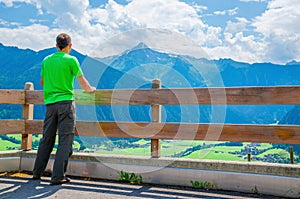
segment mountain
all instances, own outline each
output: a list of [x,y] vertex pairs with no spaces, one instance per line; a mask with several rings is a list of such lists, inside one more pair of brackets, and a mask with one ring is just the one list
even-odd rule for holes
[[[41,63],[44,57],[57,51],[56,48],[52,48],[43,50],[36,52],[32,50],[28,49],[23,50],[16,47],[5,46],[0,43],[0,79],[2,83],[0,85],[0,89],[23,89],[25,82],[29,81],[34,83],[35,89],[41,89],[39,82],[40,73],[41,67]],[[80,63],[87,56],[85,56],[72,49],[71,54],[77,57]]]
[[[161,80],[163,87],[173,88],[184,87],[206,87],[210,86],[214,87],[223,86],[227,87],[246,86],[267,86],[300,85],[300,79],[298,74],[300,74],[300,63],[295,62],[285,65],[281,65],[269,63],[256,63],[252,64],[235,61],[231,59],[208,60],[204,59],[197,59],[189,57],[164,53],[155,51],[148,47],[141,42],[139,45],[112,59],[108,65],[113,68],[143,79],[148,82],[148,87],[150,87],[150,81],[155,78],[159,78]],[[261,105],[257,106],[251,105],[228,105],[226,108],[226,123],[247,123],[270,124],[277,123],[289,112],[294,110],[295,106],[289,105]],[[199,110],[201,117],[200,122],[210,122],[211,118],[211,106],[201,106]],[[178,121],[197,122],[199,118],[188,118],[193,114],[181,118],[177,117],[173,118],[171,113],[170,107],[165,107],[166,113],[170,120]],[[213,80],[220,78],[220,81]],[[141,87],[138,84],[134,87]]]
[[[174,88],[206,87],[215,86],[265,86],[300,85],[300,80],[299,76],[300,68],[300,63],[294,61],[285,65],[280,65],[269,63],[259,63],[251,64],[239,62],[229,59],[210,60],[202,59],[196,59],[192,57],[170,54],[153,50],[141,42],[137,47],[132,48],[117,56],[105,58],[91,58],[72,49],[71,54],[77,57],[81,65],[85,75],[92,85],[96,85],[98,89],[148,88],[151,88],[151,83],[154,78],[160,78],[163,87]],[[56,52],[55,48],[46,49],[36,52],[29,49],[20,49],[16,47],[11,47],[0,44],[0,76],[1,82],[0,89],[23,89],[25,82],[33,82],[36,89],[41,89],[39,82],[39,75],[43,58],[52,53]],[[268,124],[281,122],[284,123],[300,123],[298,118],[295,122],[294,115],[299,113],[299,107],[290,105],[270,106],[240,105],[236,106],[232,105],[225,106],[226,112],[225,123],[247,123]],[[87,120],[91,120],[95,119],[103,121],[150,121],[149,111],[151,106],[133,106],[129,107],[123,106],[98,106],[93,108],[84,106],[78,108],[78,119]],[[211,122],[213,106],[205,105],[207,106],[163,106],[163,121],[174,122]],[[20,118],[21,116],[16,107],[5,105],[1,105],[0,114],[0,118]],[[35,118],[43,119],[44,111],[44,107],[39,105],[35,107]],[[79,85],[75,81],[75,87],[79,89]],[[97,114],[87,114],[93,112]]]
[[[0,44],[0,79],[2,83],[0,85],[0,89],[23,89],[26,82],[33,82],[35,90],[40,90],[42,89],[39,82],[40,78],[41,64],[42,60],[48,55],[57,52],[57,48],[52,48],[46,49],[36,52],[32,50],[28,49],[20,49],[16,47],[5,46],[2,44]],[[0,105],[0,119],[21,119],[21,111],[22,109],[20,105]],[[114,78],[119,79],[123,74],[123,73],[112,68],[108,68],[110,69],[105,70],[105,75],[102,79],[98,86],[99,89],[108,88],[113,88],[115,82]],[[107,68],[106,64],[104,64],[78,52],[77,50],[72,50],[70,54],[77,57],[78,61],[82,64],[87,65],[86,63],[93,65],[94,68]],[[42,119],[44,116],[45,108],[41,105],[35,105],[34,112],[34,117],[37,119]],[[75,86],[79,89],[79,84],[75,81]],[[87,72],[90,67],[88,68],[84,68],[84,72]],[[111,78],[108,81],[107,77]],[[90,74],[94,74],[91,71]]]
[[279,124],[293,124],[300,125],[300,106],[298,105],[296,106],[292,109],[280,120]]
[[294,63],[293,65],[289,64],[284,65],[280,65],[268,63],[260,63],[250,64],[246,63],[236,62],[230,59],[221,59],[215,61],[216,65],[220,68],[221,73],[225,86],[269,86],[292,85],[300,85],[300,80],[299,76],[300,68],[300,63]]

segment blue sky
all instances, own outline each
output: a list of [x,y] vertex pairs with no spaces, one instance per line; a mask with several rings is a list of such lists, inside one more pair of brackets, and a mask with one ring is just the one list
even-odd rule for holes
[[253,63],[258,62],[286,63],[292,60],[300,61],[300,0],[294,0],[174,0],[55,0],[0,0],[0,43],[10,46],[15,46],[26,49],[40,50],[55,46],[55,36],[61,32],[67,32],[72,36],[74,48],[84,54],[90,55],[94,48],[99,46],[108,39],[131,30],[145,28],[166,29],[183,35],[198,45],[213,59],[224,58],[231,58],[237,61]]

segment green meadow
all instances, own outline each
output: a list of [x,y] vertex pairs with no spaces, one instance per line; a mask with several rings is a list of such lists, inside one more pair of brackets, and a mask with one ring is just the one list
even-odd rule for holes
[[[246,143],[228,144],[228,142],[197,141],[187,141],[161,140],[161,156],[164,157],[200,159],[213,160],[242,161],[247,161],[247,154],[251,154],[253,161],[276,162],[281,163],[289,163],[289,152],[285,149],[273,147],[273,145],[268,143]],[[110,140],[108,139],[98,144],[93,144],[88,147],[82,147],[80,141],[76,140],[73,143],[74,151],[101,154],[137,155],[138,156],[151,156],[150,150],[151,142],[149,139],[137,139],[136,141],[130,142],[125,141],[126,146],[124,146],[115,140]],[[6,137],[1,137],[0,142],[0,151],[15,150],[20,150],[21,135],[6,135]],[[33,145],[33,149],[36,150],[41,136],[33,135],[32,139]],[[294,162],[299,163],[299,158],[295,155],[296,161]],[[56,150],[57,142],[54,151]]]

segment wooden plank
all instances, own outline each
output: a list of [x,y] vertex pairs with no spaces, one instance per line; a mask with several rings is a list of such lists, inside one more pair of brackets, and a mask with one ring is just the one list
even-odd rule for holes
[[[147,96],[149,91],[152,91],[149,89],[147,90],[137,90],[139,91],[131,90],[98,90],[93,94],[85,93],[81,91],[75,91],[75,96],[76,104],[83,105],[111,105],[115,104],[118,105],[122,104],[125,105],[129,104],[136,105],[150,104],[150,102]],[[147,95],[143,94],[147,93]]]
[[219,141],[244,142],[270,143],[291,144],[300,144],[300,125],[293,126],[291,125],[282,126],[276,125],[247,125],[243,124],[239,125],[231,124],[190,124],[186,123],[182,124],[176,123],[130,123],[122,122],[118,123],[112,122],[77,122],[78,135],[83,136],[95,136],[112,137],[135,138],[167,139],[184,140],[196,140]]
[[[140,138],[163,139],[188,140],[226,141],[237,142],[277,143],[284,144],[300,144],[300,125],[251,125],[241,124],[237,125],[233,124],[192,124],[186,123],[182,124],[178,123],[148,123],[140,122],[136,123],[122,122],[117,123],[115,122],[100,122],[78,121],[76,126],[77,130],[77,136],[94,136],[107,137],[130,138]],[[41,134],[42,132],[43,120],[28,120],[26,123],[26,132],[34,134]],[[1,121],[0,126],[4,129],[9,129],[5,127],[6,123],[0,120]],[[20,128],[15,127],[17,130],[5,130],[5,132],[18,132]],[[9,126],[20,123],[20,121],[12,121]]]
[[280,87],[248,87],[214,88],[179,89],[150,89],[128,90],[97,90],[95,95],[83,94],[79,97],[80,92],[78,92],[77,102],[80,104],[108,105],[115,104],[148,105],[157,104],[166,105],[189,104],[300,104],[300,86],[282,86]]
[[43,120],[26,120],[25,123],[26,129],[25,129],[27,134],[42,134],[43,128]]
[[[300,86],[277,86],[275,87],[237,87],[215,88],[177,89],[150,89],[128,90],[127,89],[121,90],[97,90],[94,94],[84,93],[80,90],[76,90],[75,93],[76,104],[97,105],[110,105],[117,104],[129,105],[127,104],[136,105],[147,105],[158,104],[162,105],[193,104],[300,104]],[[42,91],[26,91],[26,103],[41,104],[43,103],[43,95]]]
[[152,92],[156,92],[152,96],[156,96],[155,101],[152,101],[152,103],[165,104],[300,104],[300,87],[294,86],[288,86],[286,87],[244,87],[210,88],[184,89],[162,89]]
[[25,132],[25,124],[24,120],[0,120],[0,134],[21,134]]
[[281,86],[277,87],[254,87],[232,88],[226,88],[227,104],[300,104],[300,87],[298,86]]
[[27,90],[25,94],[26,96],[26,104],[44,104],[43,91],[41,90]]
[[25,102],[25,95],[23,90],[0,90],[0,104],[24,104]]

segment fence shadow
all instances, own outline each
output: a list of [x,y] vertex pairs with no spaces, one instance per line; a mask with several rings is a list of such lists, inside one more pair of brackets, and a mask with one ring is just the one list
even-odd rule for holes
[[241,198],[239,199],[263,198],[278,199],[278,197],[233,192],[229,192],[218,190],[204,190],[181,187],[160,186],[147,184],[143,185],[133,185],[109,181],[87,181],[76,179],[67,184],[56,186],[49,186],[50,180],[48,179],[43,179],[40,181],[29,179],[31,178],[12,177],[0,176],[0,199],[32,198],[150,198],[148,199],[157,198],[195,198],[216,199]]

